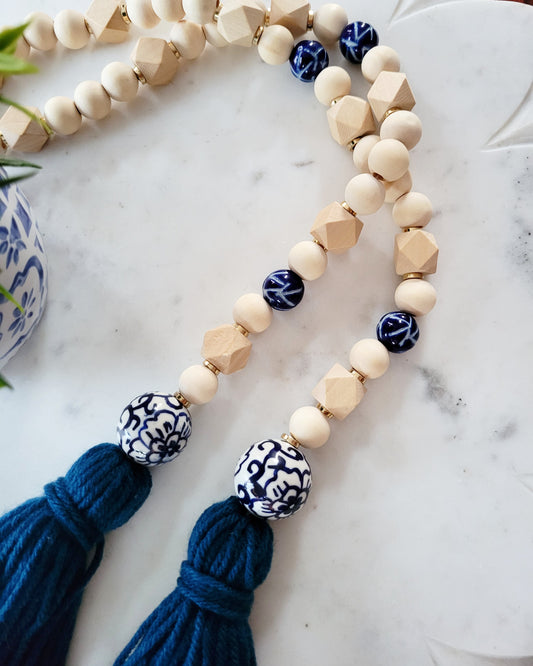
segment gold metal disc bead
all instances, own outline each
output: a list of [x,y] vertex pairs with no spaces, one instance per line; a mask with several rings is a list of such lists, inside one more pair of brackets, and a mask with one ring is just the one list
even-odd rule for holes
[[120,10],[123,21],[128,25],[132,24],[131,23],[131,20],[128,14],[127,9],[127,3],[125,2],[121,2],[120,5]]
[[292,435],[285,433],[281,434],[281,439],[296,448],[297,448],[301,445],[299,441],[295,439]]
[[208,360],[204,360],[203,365],[213,373],[213,374],[218,375],[220,374],[220,370],[209,361]]
[[174,392],[174,396],[187,410],[191,405],[191,404],[179,391],[175,393]]

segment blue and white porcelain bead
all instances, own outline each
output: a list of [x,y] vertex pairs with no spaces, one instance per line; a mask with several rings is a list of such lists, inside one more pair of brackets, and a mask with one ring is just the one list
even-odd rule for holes
[[191,432],[191,420],[189,412],[174,395],[157,392],[143,394],[133,399],[122,412],[117,429],[118,443],[125,453],[140,465],[153,466],[169,462],[176,458],[185,447]]
[[304,284],[302,278],[296,273],[289,269],[286,269],[273,272],[267,276],[263,283],[262,289],[265,301],[275,310],[285,311],[296,307],[302,300],[304,293]]
[[329,64],[329,57],[327,51],[321,43],[315,40],[301,40],[293,49],[289,58],[290,68],[295,77],[304,82],[313,82],[317,77]]
[[268,439],[253,444],[241,457],[237,465],[234,476],[235,492],[242,504],[253,514],[261,518],[276,520],[288,517],[297,512],[307,500],[311,487],[311,469],[305,457],[297,448],[282,440]]
[[342,55],[350,62],[357,64],[361,63],[365,55],[369,50],[378,45],[379,39],[377,32],[372,25],[359,21],[345,25],[339,40],[339,45]]
[[408,351],[413,348],[419,337],[419,328],[414,316],[407,312],[401,311],[393,311],[382,316],[378,323],[376,331],[378,340],[392,353],[402,353]]

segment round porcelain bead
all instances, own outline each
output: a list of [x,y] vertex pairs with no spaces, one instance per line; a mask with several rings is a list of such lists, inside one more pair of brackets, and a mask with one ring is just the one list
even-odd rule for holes
[[395,139],[403,143],[408,150],[414,148],[419,141],[422,135],[422,124],[417,115],[410,111],[400,110],[389,115],[383,122],[380,129],[380,135],[381,139]]
[[436,302],[437,298],[436,291],[432,284],[422,279],[417,279],[413,278],[402,281],[397,288],[394,296],[396,305],[399,309],[410,313],[416,316],[421,316],[426,314],[432,310]]
[[419,329],[415,317],[409,313],[402,311],[394,311],[386,314],[379,320],[376,331],[378,340],[392,353],[403,353],[413,348],[419,337]]
[[377,212],[383,204],[385,196],[385,186],[370,174],[359,174],[350,180],[347,185],[345,191],[345,200],[350,207],[358,214],[365,215]]
[[229,43],[227,41],[219,32],[216,23],[211,22],[202,25],[202,29],[204,33],[207,42],[213,46],[220,48],[228,46]]
[[313,30],[318,40],[327,45],[331,45],[338,40],[343,30],[348,23],[348,17],[344,8],[337,4],[333,3],[328,3],[318,8],[314,15],[313,22]]
[[112,62],[105,66],[101,75],[101,82],[108,95],[115,100],[123,102],[128,102],[133,100],[137,94],[139,85],[139,81],[137,77],[130,66],[121,62]]
[[362,73],[366,80],[372,83],[376,80],[379,74],[383,71],[400,72],[400,60],[396,51],[390,47],[383,45],[378,45],[367,52],[362,61],[361,68]]
[[159,18],[168,22],[173,23],[181,20],[185,15],[181,0],[152,0],[152,7],[154,11]]
[[68,49],[75,50],[81,49],[87,45],[90,39],[90,34],[84,16],[80,12],[70,9],[64,9],[57,14],[54,20],[54,32],[59,42]]
[[170,34],[170,40],[174,45],[183,58],[191,60],[200,56],[204,50],[206,42],[206,38],[202,29],[202,26],[191,21],[179,21],[173,25]]
[[390,182],[384,182],[385,188],[385,203],[394,203],[399,198],[411,190],[412,186],[412,179],[409,169],[401,178],[396,181]]
[[350,62],[356,64],[361,63],[367,52],[378,44],[379,40],[378,34],[371,24],[359,21],[347,24],[342,31],[339,40],[339,45],[342,55]]
[[272,310],[261,294],[253,293],[248,293],[240,297],[235,303],[233,309],[233,317],[235,322],[243,327],[251,333],[261,333],[269,327],[272,321],[273,315]]
[[293,48],[289,59],[291,71],[296,78],[304,82],[313,82],[317,77],[329,64],[329,57],[327,52],[320,42],[313,40],[302,40]]
[[138,463],[147,466],[153,466],[168,462],[176,458],[185,447],[191,432],[191,420],[188,410],[172,395],[156,392],[142,394],[132,400],[122,412],[117,429],[118,443],[125,453]]
[[368,162],[368,156],[373,147],[380,141],[380,137],[377,135],[366,135],[361,138],[354,147],[353,154],[353,160],[356,167],[361,173],[369,173]]
[[48,100],[44,107],[44,114],[47,124],[57,133],[64,136],[73,134],[80,129],[82,122],[82,116],[71,99],[63,96],[57,96]]
[[192,404],[200,405],[209,402],[216,394],[218,387],[218,380],[217,375],[203,365],[192,365],[181,373],[178,384],[181,395]]
[[385,139],[378,142],[371,150],[368,156],[368,167],[370,172],[378,175],[386,181],[391,182],[398,180],[405,174],[409,167],[409,153],[404,144],[397,140],[393,139]]
[[132,23],[142,29],[150,29],[155,27],[159,24],[160,19],[153,9],[151,0],[127,0],[127,13]]
[[302,279],[310,281],[321,277],[324,273],[327,267],[327,255],[324,249],[317,243],[310,241],[302,241],[293,246],[289,252],[288,261],[290,269],[299,275]]
[[213,22],[213,18],[215,13],[217,0],[182,0],[183,4],[183,8],[185,12],[187,20],[203,25]]
[[96,81],[82,81],[76,88],[74,94],[74,103],[82,115],[88,118],[96,120],[100,120],[109,115],[111,108],[111,101],[110,97],[102,85]]
[[266,26],[257,45],[259,55],[264,62],[271,65],[279,65],[288,61],[294,45],[294,38],[291,32],[285,26],[279,25]]
[[269,439],[255,443],[243,454],[238,462],[234,475],[234,482],[236,495],[247,510],[258,517],[273,520],[289,517],[298,511],[305,504],[311,488],[311,469],[304,455],[296,448],[282,440]]
[[314,83],[314,92],[318,101],[326,106],[330,106],[333,100],[349,95],[351,91],[351,78],[347,71],[340,67],[336,66],[330,66],[323,70],[317,77]]
[[296,410],[290,418],[289,425],[289,432],[301,445],[307,448],[318,448],[325,444],[329,438],[330,434],[330,426],[327,418],[316,407],[310,406],[305,406]]
[[355,344],[350,351],[349,357],[351,366],[362,375],[368,378],[373,379],[380,377],[387,371],[390,362],[389,353],[385,346],[379,340],[373,339],[362,339]]
[[408,192],[397,200],[392,209],[392,215],[395,222],[400,228],[415,227],[424,227],[431,219],[433,211],[431,202],[427,196],[418,192]]
[[43,12],[37,11],[30,14],[26,17],[25,22],[30,22],[24,33],[24,37],[30,46],[41,51],[47,51],[53,49],[58,41],[54,29],[54,23],[52,18]]
[[276,310],[285,311],[296,307],[302,300],[304,293],[304,285],[301,277],[292,270],[278,270],[268,275],[263,284],[263,297],[270,307]]

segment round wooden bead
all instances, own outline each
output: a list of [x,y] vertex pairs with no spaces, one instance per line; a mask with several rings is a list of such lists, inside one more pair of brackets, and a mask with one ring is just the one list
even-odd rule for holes
[[288,61],[294,45],[294,38],[291,32],[285,26],[279,25],[271,25],[264,29],[258,44],[258,54],[265,63],[272,65],[279,65]]
[[380,141],[380,136],[373,134],[364,136],[358,141],[353,150],[353,160],[356,168],[363,173],[369,173],[368,162],[368,156],[373,147]]
[[203,365],[192,365],[181,373],[179,380],[179,391],[183,397],[191,403],[199,405],[209,402],[216,394],[218,387],[218,379],[216,374]]
[[330,66],[323,70],[317,77],[314,83],[314,92],[318,101],[326,106],[330,106],[333,100],[349,95],[351,91],[351,78],[347,71],[340,67],[336,66]]
[[437,299],[436,291],[433,285],[422,279],[417,279],[416,278],[403,280],[398,286],[395,292],[395,302],[397,307],[416,316],[425,315],[433,309]]
[[213,22],[213,18],[215,13],[217,0],[182,0],[183,4],[183,8],[185,12],[187,20],[203,25]]
[[380,129],[380,135],[381,139],[395,139],[403,143],[408,150],[411,150],[419,141],[422,135],[422,124],[417,115],[410,111],[400,110],[389,115],[383,122]]
[[299,275],[302,279],[310,281],[321,277],[324,273],[327,267],[327,254],[321,246],[312,241],[302,241],[293,246],[289,253],[288,262],[290,269]]
[[232,314],[235,322],[243,327],[251,333],[260,333],[267,329],[271,324],[273,315],[271,307],[266,302],[261,294],[254,293],[248,293],[240,297],[234,305]]
[[394,203],[399,198],[411,190],[412,186],[412,178],[409,170],[399,179],[392,182],[384,182],[385,190],[385,203]]
[[80,12],[70,9],[66,9],[59,12],[55,18],[53,23],[55,35],[60,43],[67,48],[73,50],[81,49],[87,45],[90,39],[90,34],[84,16]]
[[101,82],[108,95],[115,100],[123,102],[128,102],[134,99],[138,91],[139,81],[137,77],[130,66],[121,62],[112,62],[105,66],[101,75]]
[[402,311],[394,311],[383,315],[379,321],[376,330],[378,340],[392,353],[403,353],[413,348],[419,337],[419,329],[415,318],[409,313]]
[[348,17],[344,8],[337,4],[333,3],[328,3],[318,8],[314,15],[313,22],[313,30],[318,40],[327,45],[331,45],[338,40],[343,30],[348,23]]
[[229,44],[225,38],[219,33],[216,22],[211,22],[202,25],[202,29],[204,33],[207,42],[213,46],[220,48],[228,46]]
[[24,35],[17,40],[16,48],[14,54],[17,58],[26,59],[30,56],[30,46],[24,37]]
[[159,18],[168,22],[173,23],[181,20],[185,15],[181,0],[152,0],[152,8]]
[[24,33],[24,37],[30,46],[41,51],[48,51],[55,47],[57,40],[54,30],[54,23],[51,17],[43,12],[38,11],[30,14],[26,17],[25,22],[30,22]]
[[48,100],[44,107],[44,114],[47,124],[57,133],[64,136],[73,134],[80,129],[82,122],[82,116],[71,99],[63,96],[57,96]]
[[375,339],[362,339],[355,344],[352,348],[349,355],[350,363],[353,368],[362,375],[368,378],[373,379],[380,377],[385,373],[389,366],[390,360],[388,351],[382,343]]
[[90,119],[99,120],[107,116],[111,110],[111,101],[110,97],[102,85],[96,81],[82,81],[76,88],[74,92],[74,103],[82,115]]
[[128,16],[133,24],[144,29],[150,29],[155,27],[159,24],[160,19],[153,9],[151,0],[127,0],[127,10]]
[[430,221],[433,212],[431,202],[427,196],[418,192],[409,192],[398,198],[392,209],[392,216],[397,225],[402,228],[413,227],[423,227]]
[[206,38],[202,29],[202,26],[191,21],[179,21],[173,25],[170,34],[170,40],[174,45],[183,58],[192,60],[200,56],[204,50],[206,42]]
[[316,407],[310,406],[305,406],[296,410],[290,418],[289,425],[289,432],[301,445],[307,448],[318,448],[326,443],[330,435],[330,426],[326,417]]
[[377,212],[383,204],[385,196],[385,186],[370,174],[359,174],[350,180],[347,185],[345,191],[345,200],[351,209],[358,214],[371,214]]
[[400,68],[400,60],[396,51],[390,47],[383,45],[378,45],[367,52],[362,61],[361,68],[362,74],[369,82],[373,83],[377,78],[381,71],[388,71],[399,72]]
[[395,181],[402,177],[409,168],[409,154],[407,148],[400,141],[393,139],[385,139],[378,142],[371,150],[368,156],[368,167],[370,172],[378,175],[386,181],[390,182]]

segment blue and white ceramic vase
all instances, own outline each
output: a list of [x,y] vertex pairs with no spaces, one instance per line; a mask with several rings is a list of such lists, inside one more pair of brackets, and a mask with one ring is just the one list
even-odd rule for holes
[[[2,368],[32,333],[43,313],[47,291],[47,264],[42,241],[33,212],[27,199],[18,186],[14,184],[2,188],[0,183],[0,283],[24,309],[24,313],[0,293],[0,368]],[[0,181],[7,175],[0,168]]]

